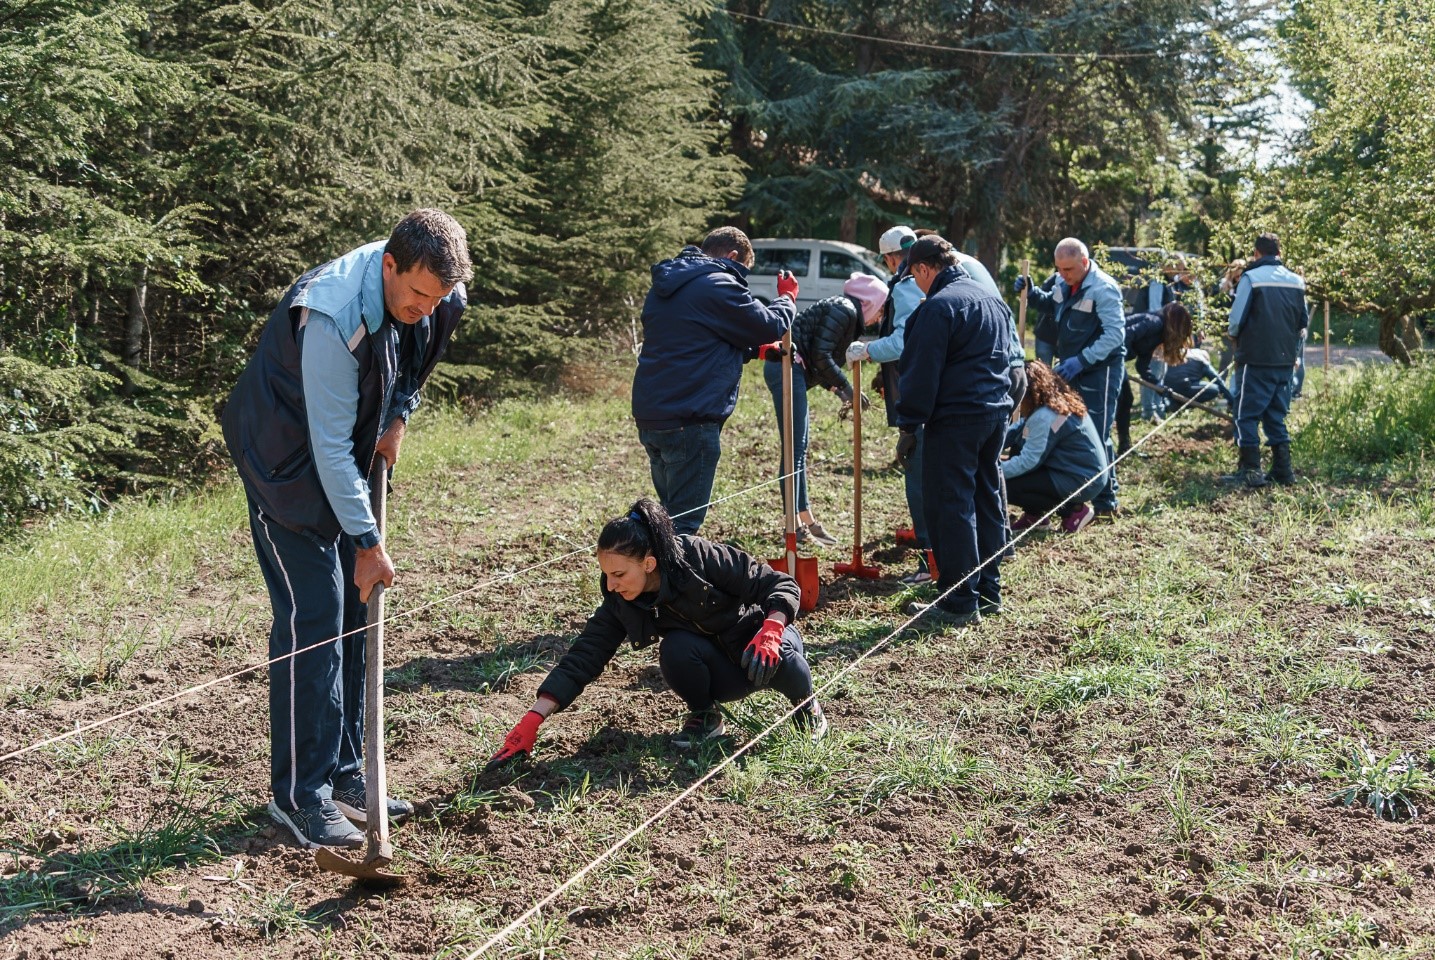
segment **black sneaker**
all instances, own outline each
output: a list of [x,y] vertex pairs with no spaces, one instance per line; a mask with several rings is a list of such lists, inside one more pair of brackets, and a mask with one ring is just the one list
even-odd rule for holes
[[995,598],[979,596],[977,610],[983,618],[999,616],[1003,613],[1003,607],[1000,598]]
[[723,736],[725,732],[725,726],[721,713],[716,709],[689,712],[681,729],[671,740],[673,747],[684,750],[691,749],[703,742]]
[[332,802],[328,801],[291,811],[282,810],[275,801],[271,800],[268,809],[271,819],[277,824],[289,830],[302,847],[310,849],[322,846],[354,849],[362,847],[365,842],[365,834],[353,826]]
[[918,623],[943,628],[957,628],[980,624],[982,620],[982,613],[977,609],[960,613],[945,610],[935,603],[927,603],[914,601],[906,606],[906,613],[920,615]]
[[816,699],[811,699],[794,713],[792,720],[794,727],[814,743],[821,741],[827,735],[829,728],[828,722],[820,705]]
[[[333,789],[333,803],[342,815],[357,824],[367,826],[366,801],[367,801],[366,782],[364,776],[353,776],[336,783]],[[388,819],[391,824],[398,824],[414,814],[413,804],[390,796],[387,800]]]

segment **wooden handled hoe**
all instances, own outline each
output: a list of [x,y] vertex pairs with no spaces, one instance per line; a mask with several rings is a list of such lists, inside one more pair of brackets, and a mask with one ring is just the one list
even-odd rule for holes
[[[363,861],[352,861],[331,847],[319,847],[315,853],[316,864],[322,869],[354,878],[362,884],[377,887],[394,887],[406,882],[406,877],[386,870],[393,857],[389,834],[384,744],[383,699],[384,691],[384,586],[381,581],[373,586],[368,603],[365,651],[365,721],[366,849]],[[386,526],[387,462],[382,456],[376,456],[373,470],[369,479],[373,508],[381,539]]]

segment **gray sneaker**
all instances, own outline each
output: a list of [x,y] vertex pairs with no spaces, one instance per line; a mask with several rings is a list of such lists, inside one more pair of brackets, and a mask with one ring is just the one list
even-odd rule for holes
[[685,750],[691,749],[704,742],[723,736],[725,732],[725,725],[721,713],[716,709],[689,712],[681,729],[671,740],[672,745],[678,749]]
[[926,603],[914,601],[906,606],[906,613],[920,616],[918,623],[943,628],[957,628],[980,624],[982,620],[982,613],[977,609],[960,613],[945,610],[935,603]]
[[284,810],[272,799],[267,807],[272,820],[277,824],[289,830],[302,847],[310,850],[321,846],[354,849],[362,847],[365,842],[365,834],[353,826],[332,802],[328,801],[291,811]]
[[[333,790],[333,803],[344,816],[355,823],[367,826],[366,801],[367,801],[366,782],[364,776],[353,776],[335,783]],[[389,797],[387,801],[388,821],[394,824],[400,823],[414,814],[414,806],[406,801]]]
[[825,531],[820,522],[814,521],[806,527],[811,540],[819,546],[826,548],[834,548],[838,546],[838,541]]

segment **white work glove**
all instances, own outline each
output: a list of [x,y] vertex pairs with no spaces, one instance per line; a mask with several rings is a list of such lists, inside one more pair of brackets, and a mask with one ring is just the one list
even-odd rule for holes
[[846,360],[848,364],[859,361],[866,362],[869,358],[866,343],[859,341],[854,341],[848,347],[846,353]]

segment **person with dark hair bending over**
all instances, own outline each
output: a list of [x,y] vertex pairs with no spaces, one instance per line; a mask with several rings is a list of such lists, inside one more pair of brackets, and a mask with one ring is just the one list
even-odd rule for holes
[[[1152,370],[1153,354],[1159,351],[1164,362],[1172,368],[1184,362],[1192,331],[1192,319],[1188,309],[1179,302],[1172,301],[1157,311],[1128,315],[1125,322],[1125,349],[1127,358],[1134,358],[1139,378],[1161,387],[1165,382],[1157,379]],[[1131,446],[1130,426],[1134,397],[1129,377],[1123,380],[1116,410],[1116,426],[1118,433],[1117,457],[1122,456]]]
[[650,498],[638,499],[628,514],[606,523],[596,544],[603,600],[564,656],[540,686],[536,703],[512,729],[485,769],[492,770],[533,752],[539,726],[553,713],[570,705],[610,662],[626,638],[636,650],[657,643],[660,668],[667,683],[688,707],[687,719],[671,743],[679,749],[690,749],[725,732],[718,703],[737,701],[769,685],[798,707],[793,724],[814,742],[827,734],[827,721],[817,701],[801,638],[792,621],[799,607],[799,589],[795,580],[736,548],[691,535],[676,535],[668,513]]
[[1024,510],[1021,516],[1011,524],[1015,533],[1036,526],[1041,518],[1074,494],[1078,494],[1058,511],[1064,532],[1075,534],[1091,522],[1095,513],[1089,502],[1101,485],[1100,478],[1107,465],[1105,449],[1080,394],[1039,361],[1028,364],[1028,389],[1020,405],[1021,433],[1017,452],[1001,465],[1006,484],[1008,501]]

